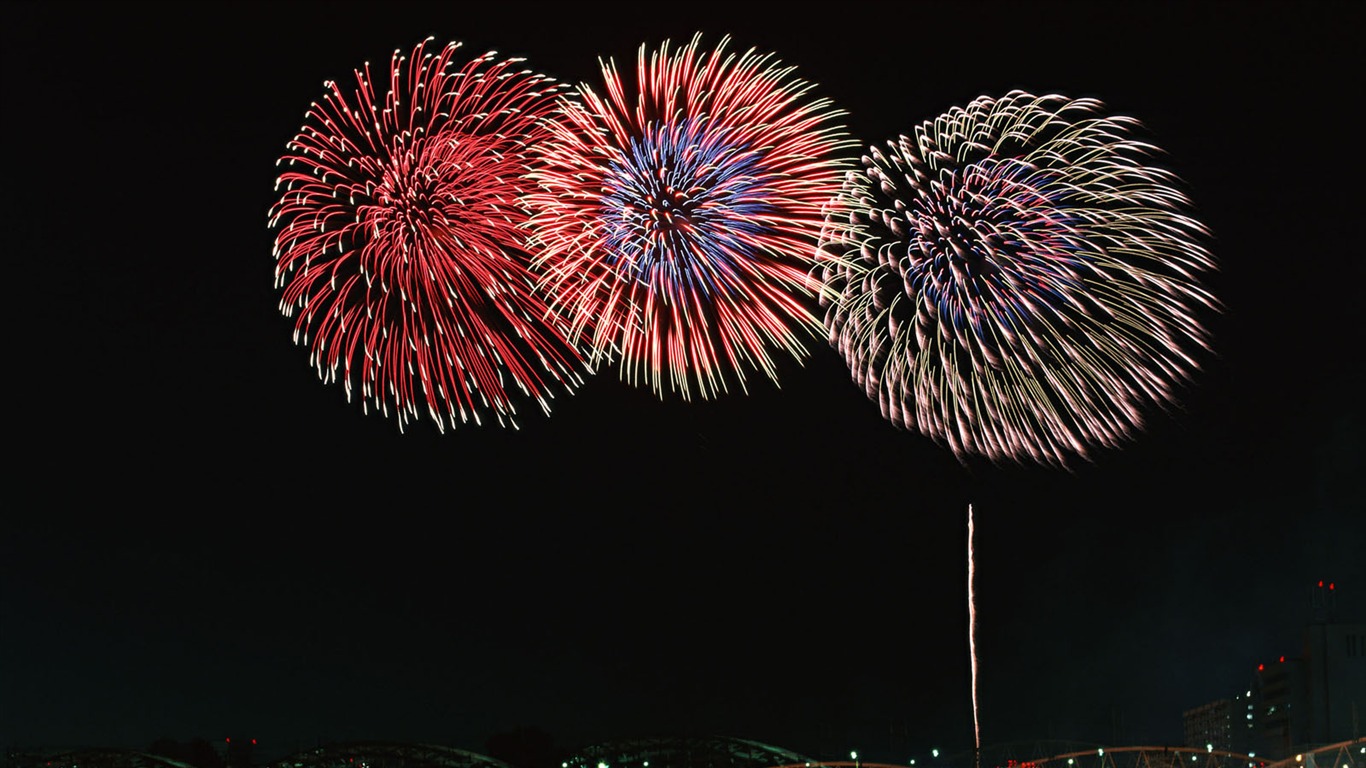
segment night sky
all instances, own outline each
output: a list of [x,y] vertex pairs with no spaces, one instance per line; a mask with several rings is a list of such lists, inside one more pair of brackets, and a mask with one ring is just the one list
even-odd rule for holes
[[[1064,739],[1105,744],[1181,744],[1181,712],[1242,690],[1259,662],[1298,652],[1312,582],[1334,579],[1342,620],[1366,618],[1366,488],[1362,435],[1361,234],[1360,11],[1330,3],[834,3],[812,8],[742,3],[519,3],[82,4],[20,1],[0,10],[4,94],[3,246],[8,304],[9,499],[0,526],[0,744],[6,748],[149,745],[153,740],[255,736],[268,756],[341,738],[433,742],[480,752],[492,733],[533,725],[567,748],[665,733],[749,737],[813,756],[891,760],[973,746],[967,599],[967,505],[975,507],[982,742]],[[633,64],[640,43],[684,42],[695,33],[774,53],[848,113],[847,128],[863,143],[880,143],[974,97],[1020,90],[1102,99],[1112,112],[1139,117],[1190,194],[1221,268],[1206,281],[1226,310],[1206,317],[1216,348],[1170,412],[1154,412],[1132,442],[1067,470],[969,460],[884,420],[832,349],[817,343],[805,364],[785,362],[779,380],[706,402],[657,397],[603,372],[514,431],[485,426],[448,432],[368,415],[318,378],[278,306],[268,215],[279,158],[323,84],[429,37],[527,58],[528,66],[564,82],[597,81],[599,56]]]

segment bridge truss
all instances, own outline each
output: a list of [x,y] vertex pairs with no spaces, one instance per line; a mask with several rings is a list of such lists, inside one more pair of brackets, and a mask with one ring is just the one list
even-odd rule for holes
[[7,768],[196,768],[185,763],[161,756],[132,750],[98,748],[69,750],[25,752],[7,755],[6,764]]
[[389,742],[349,742],[330,744],[292,754],[269,763],[267,768],[510,768],[506,763],[488,756],[460,749],[438,745]]
[[815,763],[809,758],[788,750],[754,741],[727,737],[661,737],[599,744],[578,750],[561,768],[771,768],[775,766],[800,763],[809,765]]

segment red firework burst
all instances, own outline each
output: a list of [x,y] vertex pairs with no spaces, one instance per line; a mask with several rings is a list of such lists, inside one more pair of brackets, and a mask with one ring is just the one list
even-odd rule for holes
[[744,389],[747,370],[758,369],[777,381],[772,349],[781,347],[800,360],[806,355],[805,340],[823,335],[822,323],[802,302],[821,286],[810,274],[822,221],[822,206],[837,193],[846,165],[837,152],[853,144],[832,120],[841,114],[826,101],[807,98],[813,87],[765,54],[728,54],[726,38],[711,52],[699,51],[700,36],[684,48],[640,49],[634,84],[625,84],[613,61],[603,62],[605,98],[584,83],[577,99],[561,99],[548,140],[533,146],[535,191],[523,199],[532,211],[531,238],[547,299],[576,342],[584,338],[595,362],[617,358],[622,377],[634,384],[643,376],[661,398],[665,383],[688,400],[695,389],[704,399],[724,391],[732,379]]
[[400,427],[425,411],[442,429],[491,413],[500,424],[515,426],[515,396],[534,398],[548,414],[552,387],[569,390],[581,383],[582,360],[558,330],[544,322],[547,308],[535,290],[521,228],[529,216],[517,201],[527,192],[527,147],[548,137],[541,120],[562,90],[549,78],[521,69],[520,59],[496,60],[494,51],[458,64],[459,43],[449,43],[438,53],[426,52],[427,40],[406,56],[395,50],[380,94],[368,66],[356,71],[357,85],[349,99],[335,81],[326,83],[328,94],[308,110],[305,124],[279,162],[289,165],[276,184],[283,192],[271,211],[270,225],[275,228],[276,285],[284,291],[279,308],[287,316],[295,316],[295,341],[310,346],[310,359],[325,382],[342,379],[349,400],[356,375],[365,407],[396,415]]

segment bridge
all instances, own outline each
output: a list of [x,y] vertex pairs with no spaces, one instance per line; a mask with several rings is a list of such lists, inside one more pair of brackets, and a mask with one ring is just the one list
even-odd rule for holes
[[[1274,760],[1249,754],[1206,748],[1154,746],[1095,747],[1042,756],[1026,745],[985,746],[980,753],[967,752],[925,763],[923,768],[1366,768],[1366,737],[1338,743],[1314,747],[1292,756]],[[778,768],[922,768],[913,761],[908,765],[849,760],[810,762],[773,767]]]
[[[916,764],[914,759],[905,764],[869,762],[856,759],[834,761],[813,759],[791,751],[750,740],[722,737],[700,738],[681,737],[642,739],[599,744],[579,749],[559,768],[1366,768],[1366,737],[1310,748],[1291,756],[1275,759],[1208,748],[1157,746],[1100,746],[1041,756],[1038,745],[1002,745]],[[475,752],[440,745],[381,742],[335,743],[301,751],[252,768],[512,768],[507,763]],[[4,768],[205,768],[136,750],[94,748],[70,750],[39,750],[6,754]]]

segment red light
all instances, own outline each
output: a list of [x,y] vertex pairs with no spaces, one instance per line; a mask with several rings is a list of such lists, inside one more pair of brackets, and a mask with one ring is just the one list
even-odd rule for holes
[[1280,655],[1279,660],[1282,664],[1285,660],[1285,657]]
[[1334,589],[1334,583],[1330,582],[1328,586],[1328,590],[1333,591]]
[[1264,664],[1259,664],[1257,669],[1259,672],[1264,671]]
[[224,739],[226,743],[230,743],[231,740],[230,737],[228,737]]
[[257,743],[256,739],[252,738],[254,739],[251,739],[251,743],[252,745],[256,745]]
[[1321,588],[1325,585],[1324,584],[1323,580],[1320,580],[1318,583],[1318,587]]

